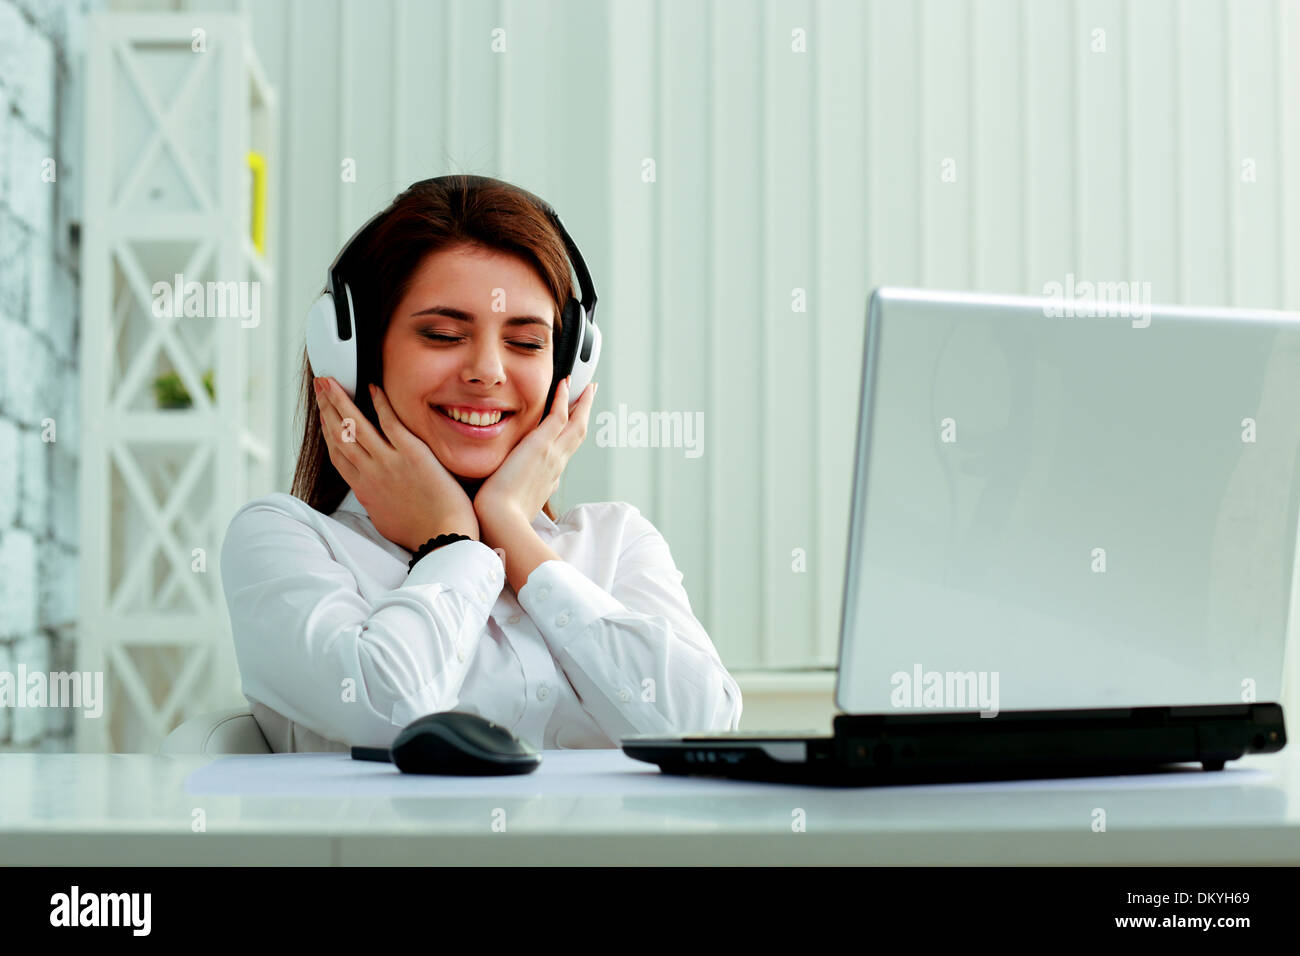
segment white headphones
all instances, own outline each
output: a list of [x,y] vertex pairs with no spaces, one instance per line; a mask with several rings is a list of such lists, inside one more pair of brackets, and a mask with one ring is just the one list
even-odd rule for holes
[[[309,360],[314,377],[328,376],[336,380],[355,401],[358,382],[358,332],[351,290],[339,267],[348,250],[362,234],[391,211],[391,205],[366,221],[344,245],[328,268],[326,290],[312,305],[307,316],[306,341]],[[600,352],[601,336],[594,319],[597,296],[586,266],[578,249],[551,206],[530,193],[526,193],[553,220],[563,239],[570,263],[577,274],[582,301],[569,297],[562,311],[560,330],[553,347],[553,375],[542,416],[549,414],[558,383],[571,373],[570,411],[593,378]],[[498,181],[471,175],[454,175],[425,180],[414,184],[407,190],[430,184],[467,186],[471,188]]]

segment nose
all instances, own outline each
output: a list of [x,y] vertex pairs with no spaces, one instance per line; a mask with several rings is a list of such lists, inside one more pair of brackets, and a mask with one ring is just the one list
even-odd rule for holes
[[504,377],[504,368],[500,352],[500,344],[484,335],[472,350],[469,358],[462,370],[462,379],[467,383],[489,386],[500,384]]

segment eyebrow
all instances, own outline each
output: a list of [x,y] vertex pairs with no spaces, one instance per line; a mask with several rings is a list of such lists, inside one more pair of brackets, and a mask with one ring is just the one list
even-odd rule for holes
[[[476,317],[472,314],[455,308],[443,306],[435,306],[428,309],[413,313],[413,317],[433,314],[440,315],[468,323],[473,323]],[[552,327],[550,323],[539,317],[530,315],[512,316],[505,320],[505,325],[510,326],[528,325],[533,324],[540,325],[550,330]]]

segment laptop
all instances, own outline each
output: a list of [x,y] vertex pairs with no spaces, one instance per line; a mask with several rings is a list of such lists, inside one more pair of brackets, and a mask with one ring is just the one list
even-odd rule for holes
[[1275,753],[1286,741],[1281,701],[1285,642],[1291,613],[1300,473],[1300,315],[1284,312],[1174,307],[882,288],[868,302],[838,659],[832,734],[752,732],[622,736],[621,750],[668,773],[848,786],[1147,772],[1195,762],[1212,771],[1247,753]]

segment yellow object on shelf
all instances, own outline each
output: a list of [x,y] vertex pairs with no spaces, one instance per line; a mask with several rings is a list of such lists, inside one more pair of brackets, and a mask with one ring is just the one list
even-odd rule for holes
[[263,155],[255,151],[249,151],[247,159],[252,175],[252,214],[251,218],[252,240],[259,254],[265,256],[266,189],[266,161]]

